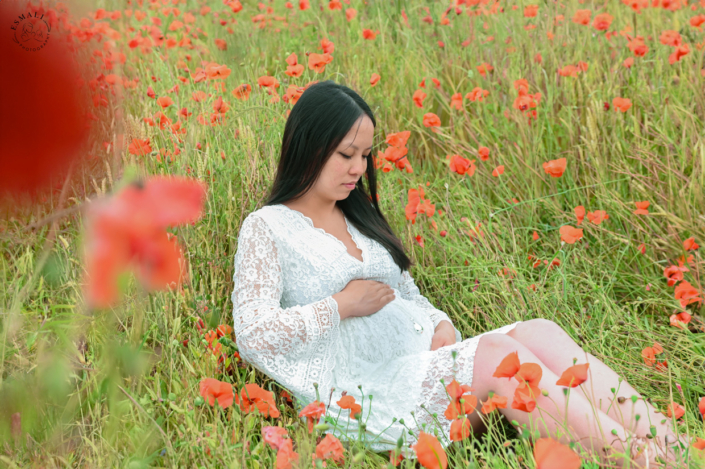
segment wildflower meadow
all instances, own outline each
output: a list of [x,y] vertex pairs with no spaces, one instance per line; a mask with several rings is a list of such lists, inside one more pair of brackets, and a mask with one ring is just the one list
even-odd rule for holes
[[[498,363],[495,375],[516,381],[516,394],[478,400],[466,382],[447,382],[448,411],[434,418],[452,420],[450,439],[431,426],[404,436],[392,452],[371,452],[363,438],[343,442],[326,430],[355,418],[362,424],[375,407],[362,388],[337,402],[345,411],[336,421],[324,416],[330,390],[318,389],[315,403],[302,403],[240,356],[232,324],[233,261],[242,220],[264,203],[276,170],[284,126],[293,105],[309,85],[329,79],[356,90],[370,105],[378,121],[373,152],[380,207],[416,265],[410,270],[422,293],[468,338],[516,321],[544,318],[557,322],[585,350],[605,362],[669,419],[690,444],[676,444],[677,467],[705,467],[705,323],[703,319],[705,275],[705,0],[431,0],[97,0],[82,2],[0,0],[0,266],[0,467],[389,468],[551,468],[639,467],[635,452],[614,455],[615,465],[606,466],[571,439],[571,429],[545,438],[538,433],[544,409],[564,406],[571,393],[590,389],[592,378],[583,356],[555,382],[565,392],[551,396],[543,387],[541,367],[509,355]],[[611,402],[629,420],[637,398],[616,388]],[[498,409],[509,407],[530,413],[535,426],[503,420]],[[481,416],[487,431],[474,434],[466,415]],[[629,448],[628,436],[613,434]]]

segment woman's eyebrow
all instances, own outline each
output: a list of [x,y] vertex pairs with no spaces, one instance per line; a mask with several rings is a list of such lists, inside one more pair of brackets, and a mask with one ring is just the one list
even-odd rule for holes
[[[357,146],[353,145],[349,145],[349,147],[351,147],[357,150],[358,148]],[[372,149],[372,146],[371,146],[367,148],[367,150]]]

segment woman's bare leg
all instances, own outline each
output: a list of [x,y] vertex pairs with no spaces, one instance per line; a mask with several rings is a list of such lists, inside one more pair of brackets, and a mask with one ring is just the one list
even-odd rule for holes
[[[567,415],[563,387],[555,384],[559,377],[528,348],[507,334],[488,334],[480,339],[474,361],[472,385],[475,389],[474,393],[481,402],[487,399],[491,391],[508,398],[507,408],[499,411],[510,420],[515,420],[521,424],[531,425],[543,435],[557,438],[558,432],[562,433],[561,441],[566,443],[572,439],[579,441],[583,447],[614,467],[620,467],[624,459],[611,456],[609,448],[613,448],[616,452],[629,455],[631,450],[626,441],[630,438],[630,444],[635,442],[635,436],[606,414],[595,407],[580,393],[571,393],[569,397]],[[536,363],[542,367],[543,373],[539,386],[548,392],[548,397],[540,395],[537,399],[537,408],[530,413],[511,408],[514,392],[519,384],[516,379],[496,378],[492,376],[502,359],[511,352],[517,352],[520,362]],[[648,446],[649,458],[653,468],[655,463],[656,450],[651,442],[644,441],[641,447]],[[647,459],[642,455],[631,460],[643,466]],[[473,413],[474,421],[478,418]]]
[[[613,419],[642,438],[649,434],[651,425],[656,426],[658,444],[664,447],[664,438],[669,435],[669,444],[675,443],[677,434],[668,420],[664,425],[660,422],[667,418],[643,399],[641,395],[624,379],[620,384],[618,375],[604,363],[592,355],[586,352],[556,323],[545,319],[534,319],[520,324],[507,334],[527,347],[552,371],[559,376],[568,368],[573,365],[573,358],[577,359],[577,364],[589,362],[589,379],[582,387],[587,393],[580,388],[575,388],[575,391],[591,401],[593,405],[609,415]],[[627,398],[621,405],[614,397],[611,388],[617,389],[617,395]],[[632,395],[639,398],[635,404],[631,400]],[[634,418],[637,413],[640,417],[638,421]]]

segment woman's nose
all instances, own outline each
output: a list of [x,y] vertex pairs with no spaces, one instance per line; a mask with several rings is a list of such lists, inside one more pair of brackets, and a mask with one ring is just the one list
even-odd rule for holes
[[356,165],[355,170],[355,174],[363,174],[366,170],[367,163],[367,159],[363,155],[362,161],[360,164]]

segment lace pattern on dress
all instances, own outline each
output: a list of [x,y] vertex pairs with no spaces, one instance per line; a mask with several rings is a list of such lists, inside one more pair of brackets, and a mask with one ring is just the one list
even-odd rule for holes
[[250,214],[243,222],[238,241],[238,248],[235,258],[234,288],[232,298],[234,309],[234,329],[238,346],[242,357],[261,371],[277,381],[288,384],[292,392],[301,398],[315,400],[314,381],[325,386],[330,380],[330,371],[334,363],[334,349],[331,344],[337,343],[340,319],[337,302],[330,296],[306,305],[282,308],[280,304],[282,293],[282,271],[274,237],[266,222],[256,215]]
[[441,321],[446,320],[454,327],[456,335],[456,342],[460,342],[463,340],[461,334],[450,319],[446,313],[434,307],[426,297],[421,294],[419,288],[416,286],[413,278],[408,271],[404,271],[401,275],[399,283],[397,287],[403,297],[408,300],[414,301],[418,307],[426,311],[431,318],[435,329]]

